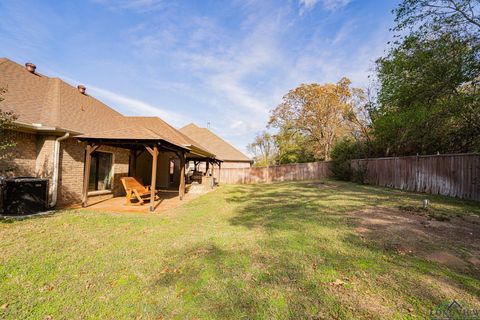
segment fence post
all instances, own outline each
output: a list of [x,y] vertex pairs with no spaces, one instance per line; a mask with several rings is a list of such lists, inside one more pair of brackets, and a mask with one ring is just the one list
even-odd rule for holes
[[418,152],[416,156],[415,167],[415,184],[414,191],[418,192],[419,176],[419,157]]

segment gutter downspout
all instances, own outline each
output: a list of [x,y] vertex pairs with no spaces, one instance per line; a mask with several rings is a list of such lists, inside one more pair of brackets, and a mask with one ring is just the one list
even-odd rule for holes
[[66,139],[70,136],[70,132],[66,132],[63,136],[60,137],[55,140],[54,151],[53,177],[52,180],[53,183],[52,188],[52,198],[50,203],[50,207],[52,208],[56,206],[58,194],[59,169],[60,155],[60,143],[61,141]]

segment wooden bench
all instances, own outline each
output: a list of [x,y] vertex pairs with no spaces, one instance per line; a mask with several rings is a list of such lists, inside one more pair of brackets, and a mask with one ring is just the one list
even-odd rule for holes
[[[120,179],[126,192],[127,205],[143,205],[145,200],[151,198],[151,186],[144,186],[137,178],[131,177],[124,177]],[[139,201],[135,203],[131,201],[136,198]],[[155,196],[156,198],[156,193]]]

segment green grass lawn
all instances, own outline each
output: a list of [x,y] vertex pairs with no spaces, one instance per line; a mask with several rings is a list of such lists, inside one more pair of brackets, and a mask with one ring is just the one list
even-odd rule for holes
[[[480,273],[478,267],[478,239],[480,205],[436,196],[429,196],[334,181],[232,186],[223,186],[176,209],[159,214],[137,213],[106,213],[82,211],[63,211],[47,217],[0,223],[0,319],[258,319],[404,319],[425,318],[431,308],[454,299],[471,308],[480,308]],[[424,198],[430,198],[431,206],[427,213],[417,209]],[[447,229],[456,222],[461,226],[473,226],[473,233],[467,229]],[[427,258],[432,253],[439,252],[437,260]],[[419,230],[410,234],[409,223]],[[399,230],[397,222],[409,227]],[[423,229],[434,233],[422,235]]]

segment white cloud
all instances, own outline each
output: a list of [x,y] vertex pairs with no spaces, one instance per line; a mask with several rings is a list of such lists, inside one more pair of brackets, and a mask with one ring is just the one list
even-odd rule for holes
[[112,102],[123,107],[128,110],[132,110],[135,115],[150,116],[157,116],[170,123],[177,126],[187,122],[184,116],[177,113],[160,108],[140,100],[135,99],[104,89],[91,85],[87,85],[88,90],[94,93],[94,95]]
[[[346,22],[335,35],[332,40],[323,38],[319,35],[314,35],[311,41],[298,56],[292,69],[291,77],[297,84],[303,82],[337,82],[343,75],[352,80],[354,86],[361,87],[366,87],[369,83],[368,77],[375,60],[382,55],[385,47],[385,43],[389,42],[391,36],[388,31],[388,26],[384,25],[375,32],[368,43],[349,44],[344,41],[355,31],[355,24],[350,22]],[[329,50],[323,50],[319,51],[318,48],[328,46]]]
[[[322,0],[322,5],[325,10],[330,11],[335,11],[344,7],[349,4],[352,0]],[[321,0],[299,0],[300,11],[299,9],[299,11],[300,15],[304,15],[307,11],[313,10],[320,1]]]
[[323,5],[326,10],[333,11],[340,9],[348,5],[351,1],[352,0],[323,0]]
[[[279,39],[282,21],[274,14],[260,19],[253,19],[250,14],[246,20],[250,21],[244,24],[245,35],[239,39],[226,36],[222,28],[209,19],[203,18],[190,19],[187,29],[196,31],[182,33],[178,26],[163,25],[159,28],[153,28],[146,26],[132,29],[131,39],[140,56],[146,54],[153,59],[165,57],[178,67],[190,75],[198,78],[218,100],[224,100],[227,105],[234,106],[236,110],[243,109],[248,112],[254,112],[256,116],[265,118],[271,106],[271,98],[268,93],[259,93],[258,89],[249,81],[256,73],[261,72],[264,68],[273,67],[281,61],[278,57],[280,51],[276,43]],[[171,39],[170,34],[175,34],[175,42],[164,40]]]
[[300,9],[300,15],[302,15],[306,12],[313,9],[317,4],[319,0],[301,0],[299,1]]
[[[176,81],[195,82],[196,89],[182,94],[196,100],[210,111],[204,114],[198,113],[197,121],[211,123],[223,137],[231,138],[240,148],[251,140],[254,133],[265,129],[269,115],[269,110],[275,107],[287,91],[301,83],[310,82],[337,82],[342,75],[351,78],[358,87],[367,82],[368,67],[377,56],[378,47],[371,43],[360,46],[352,45],[347,40],[356,29],[357,23],[353,21],[345,22],[335,33],[324,29],[329,27],[320,24],[302,39],[289,43],[299,20],[295,6],[287,6],[264,9],[265,2],[261,1],[257,3],[251,2],[241,8],[247,12],[237,13],[243,17],[239,30],[231,32],[215,20],[195,16],[187,19],[185,24],[171,24],[157,21],[150,25],[144,25],[137,30],[133,29],[129,37],[135,49],[143,59],[146,52],[152,61],[164,60],[187,76]],[[302,10],[312,10],[318,6],[330,11],[339,9],[349,4],[350,0],[300,0]]]
[[161,0],[93,0],[93,2],[101,4],[106,6],[111,9],[118,10],[131,10],[139,12],[144,12],[156,10],[160,9],[165,7],[165,2],[167,1]]
[[244,124],[244,122],[240,120],[236,120],[238,121],[235,121],[230,124],[230,128],[233,129],[237,129],[243,126]]
[[[128,97],[124,95],[102,88],[84,82],[89,94],[95,98],[106,104],[110,107],[120,112],[125,115],[146,116],[158,116],[163,120],[177,127],[181,126],[188,122],[192,121],[182,114],[161,108],[135,98]],[[50,69],[47,69],[50,73],[55,74],[62,79],[73,84],[81,82]]]
[[[129,93],[122,91],[115,92],[87,84],[89,92],[125,112],[142,115],[156,115],[178,126],[194,119],[201,124],[210,121],[220,134],[233,140],[240,148],[251,140],[254,133],[264,129],[268,119],[268,111],[276,106],[287,91],[303,82],[336,82],[342,75],[351,78],[357,87],[366,83],[368,69],[380,54],[387,39],[383,34],[373,34],[364,21],[372,19],[374,13],[367,18],[362,12],[345,10],[336,14],[328,13],[346,7],[353,0],[299,0],[279,2],[260,0],[239,0],[201,10],[187,2],[175,2],[164,0],[89,0],[109,8],[106,18],[123,19],[133,14],[133,19],[125,19],[112,33],[113,38],[92,36],[92,44],[117,48],[119,52],[100,50],[98,55],[85,57],[97,65],[116,64],[126,69],[113,75],[101,77],[101,82],[92,77],[90,83],[110,82],[109,88],[119,87],[130,81],[144,101],[133,98],[133,90]],[[39,12],[40,22],[24,14],[27,6],[18,1],[11,0],[0,20],[0,29],[6,31],[1,35],[7,44],[0,49],[6,55],[13,55],[24,61],[32,58],[43,68],[62,53],[56,68],[71,60],[78,59],[83,52],[70,49],[82,46],[75,37],[66,40],[54,37],[57,26],[64,26],[66,17],[58,14],[58,8],[43,4],[34,10]],[[92,21],[87,33],[105,25]],[[299,13],[312,14],[309,20],[300,18]],[[388,26],[378,26],[378,30],[388,34]],[[135,14],[156,11],[138,18]],[[109,43],[113,39],[121,44]],[[39,44],[52,43],[51,47]]]
[[209,82],[213,88],[224,95],[232,104],[248,109],[253,112],[256,112],[258,116],[266,114],[270,106],[264,102],[261,101],[255,98],[252,92],[251,92],[240,84],[238,82],[235,78],[230,78],[223,74],[211,77]]
[[350,21],[345,22],[336,33],[335,37],[332,41],[332,45],[336,45],[341,44],[343,40],[348,40],[349,35],[353,33],[356,28],[356,27],[355,23],[350,20]]

